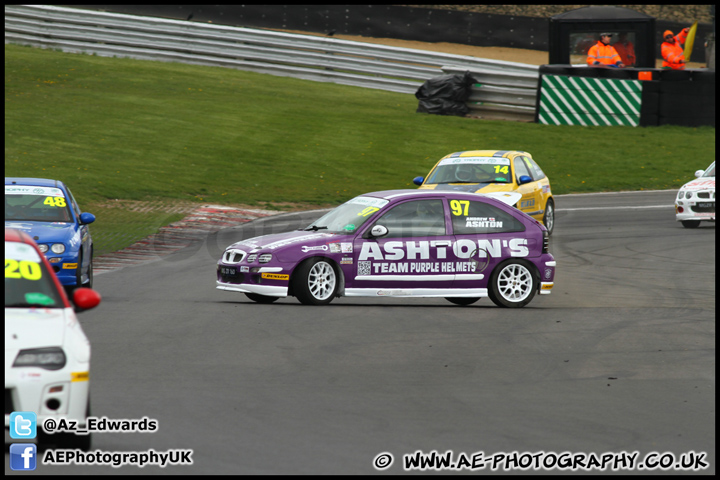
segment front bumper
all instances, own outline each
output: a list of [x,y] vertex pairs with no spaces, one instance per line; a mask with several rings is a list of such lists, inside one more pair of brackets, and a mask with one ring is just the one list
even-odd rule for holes
[[65,255],[49,254],[45,253],[46,257],[50,263],[60,282],[63,286],[73,286],[77,284],[77,275],[78,271],[81,267],[78,255]]
[[227,264],[222,262],[218,262],[216,277],[216,288],[220,290],[231,291],[243,293],[250,293],[267,296],[280,297],[284,297],[288,296],[290,274],[285,271],[283,267],[275,266],[252,267],[235,264]]
[[695,220],[708,221],[715,221],[715,201],[698,199],[699,200],[676,200],[675,204],[676,216],[677,221]]
[[89,378],[88,363],[78,369],[65,368],[58,371],[50,371],[38,368],[18,368],[6,369],[5,390],[5,428],[8,429],[10,424],[10,413],[17,411],[28,411],[36,413],[39,431],[44,419],[61,417],[78,421],[78,425],[85,425],[89,394]]
[[218,281],[216,288],[220,290],[231,291],[243,293],[252,293],[266,296],[283,297],[287,297],[288,291],[288,287],[267,285],[249,284],[229,284]]

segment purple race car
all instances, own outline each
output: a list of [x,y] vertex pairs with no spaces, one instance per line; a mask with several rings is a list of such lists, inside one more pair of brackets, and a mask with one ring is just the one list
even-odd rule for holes
[[483,297],[489,297],[496,305],[504,307],[523,307],[531,301],[536,293],[549,294],[553,286],[556,263],[549,251],[549,240],[546,228],[536,220],[512,206],[519,198],[517,193],[483,194],[427,190],[392,190],[365,194],[352,199],[329,212],[303,230],[255,237],[230,245],[217,263],[217,289],[244,293],[258,303],[270,303],[281,297],[294,296],[303,304],[325,305],[338,296],[401,297],[443,297],[455,304],[468,305]]

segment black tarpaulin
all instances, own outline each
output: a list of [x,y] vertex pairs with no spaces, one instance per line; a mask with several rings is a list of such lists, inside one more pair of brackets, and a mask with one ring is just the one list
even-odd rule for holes
[[465,116],[469,113],[469,109],[466,104],[471,92],[471,88],[475,81],[468,71],[463,74],[451,74],[439,76],[426,81],[417,91],[415,95],[419,102],[417,113],[428,113],[432,114]]

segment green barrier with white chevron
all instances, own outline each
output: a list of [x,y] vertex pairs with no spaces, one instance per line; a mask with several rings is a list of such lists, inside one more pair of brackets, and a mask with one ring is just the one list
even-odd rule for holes
[[626,80],[550,75],[542,75],[540,98],[538,108],[538,123],[557,125],[613,126],[615,125],[638,126],[640,122],[640,109],[642,101],[642,82],[635,80]]

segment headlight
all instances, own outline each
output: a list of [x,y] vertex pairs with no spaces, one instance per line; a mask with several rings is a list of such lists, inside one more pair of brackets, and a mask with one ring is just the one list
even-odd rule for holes
[[677,197],[678,200],[682,200],[684,197],[685,192],[681,190],[680,190],[677,196]]
[[50,370],[58,370],[64,367],[66,363],[66,358],[63,350],[59,347],[48,347],[50,348],[26,349],[19,352],[13,364],[13,367],[38,367]]
[[48,246],[44,244],[38,244],[38,249],[39,247],[40,252],[45,253],[48,251]]
[[64,244],[56,243],[57,244],[53,244],[51,248],[51,251],[57,254],[61,254],[65,252],[65,248]]
[[690,199],[692,196],[693,195],[691,191],[686,192],[686,196],[685,194],[686,199]]
[[258,260],[260,264],[261,263],[267,263],[271,261],[272,259],[272,254],[267,253],[269,254],[264,254],[260,255]]
[[254,262],[257,257],[257,254],[250,254],[247,258],[247,262],[250,263]]

